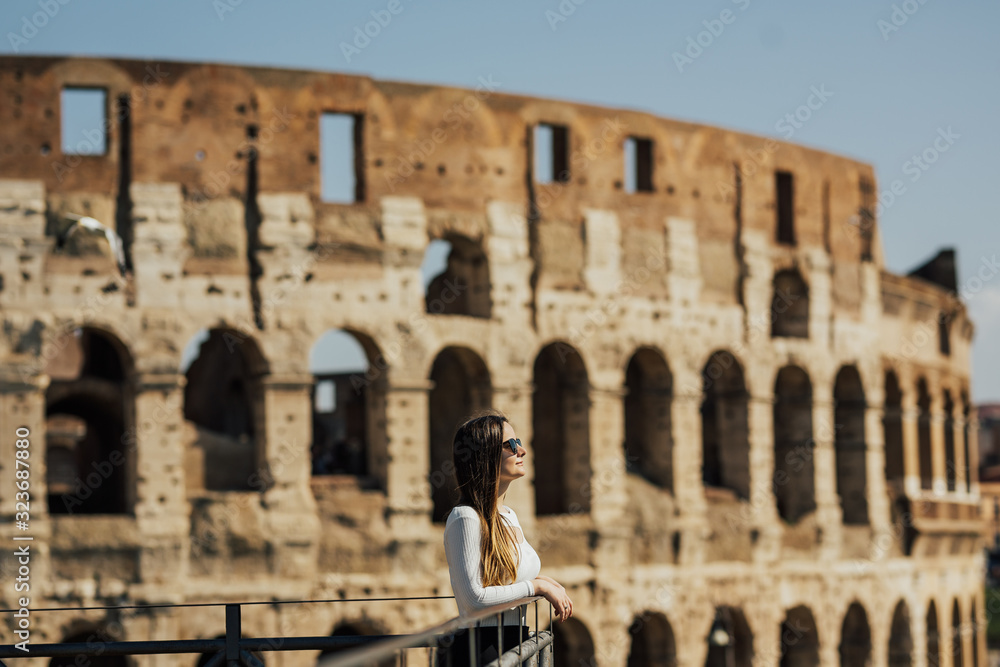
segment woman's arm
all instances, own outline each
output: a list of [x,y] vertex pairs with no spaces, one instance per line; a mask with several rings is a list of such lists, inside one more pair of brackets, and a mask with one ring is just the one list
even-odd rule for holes
[[458,514],[447,524],[445,532],[445,549],[453,591],[461,606],[472,608],[484,608],[498,604],[515,601],[535,595],[535,588],[532,582],[527,581],[501,586],[482,586],[480,542],[480,518],[475,512]]

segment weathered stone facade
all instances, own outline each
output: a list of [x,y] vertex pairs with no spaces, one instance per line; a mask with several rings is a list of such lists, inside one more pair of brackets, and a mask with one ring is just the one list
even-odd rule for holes
[[[548,573],[566,584],[575,603],[575,619],[558,629],[563,665],[592,654],[602,667],[649,663],[726,664],[706,640],[715,619],[728,626],[737,665],[820,664],[925,665],[938,627],[941,666],[984,664],[981,526],[969,389],[971,322],[946,281],[893,275],[882,269],[872,168],[854,160],[772,140],[626,111],[500,94],[488,78],[475,91],[383,82],[357,76],[184,63],[0,57],[0,416],[0,537],[14,545],[16,426],[31,430],[31,607],[450,595],[439,521],[450,499],[449,438],[457,418],[490,404],[506,412],[528,450],[529,481],[514,485],[508,497]],[[451,600],[246,606],[245,635],[325,635],[339,627],[397,632],[417,629],[456,613]],[[223,631],[220,607],[173,610],[34,613],[33,642],[58,641],[98,629],[130,639],[215,637]],[[368,356],[367,372],[333,377],[345,417],[331,426],[314,415],[310,349],[331,328],[350,332]],[[323,202],[320,189],[319,116],[327,111],[351,115],[355,125],[355,202]],[[99,155],[65,155],[60,144],[60,91],[74,86],[104,89],[110,121]],[[119,232],[128,271],[121,276],[102,235],[63,234],[66,213],[92,216]],[[314,429],[346,428],[334,474],[315,474]],[[420,270],[426,247],[436,238],[452,243],[447,270],[423,292]],[[552,180],[535,173],[533,127],[552,125]],[[638,137],[635,189],[623,177],[623,141]],[[1,604],[14,607],[13,561],[5,555]],[[190,368],[182,368],[184,346],[205,329],[210,332]],[[281,653],[267,659],[289,665],[310,664],[316,655]],[[189,665],[191,656],[162,656],[140,664]]]

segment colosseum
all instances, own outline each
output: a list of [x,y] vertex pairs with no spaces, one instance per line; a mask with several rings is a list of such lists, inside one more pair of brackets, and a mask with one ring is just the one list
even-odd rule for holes
[[[507,495],[548,573],[565,584],[575,603],[574,618],[555,627],[558,666],[957,666],[986,664],[981,539],[969,351],[974,329],[956,292],[954,257],[947,249],[907,276],[884,270],[875,173],[863,162],[775,140],[630,111],[519,96],[487,74],[467,89],[389,82],[332,73],[179,62],[9,56],[0,58],[0,415],[0,534],[5,541],[0,604],[16,609],[14,537],[31,535],[31,642],[211,638],[224,633],[222,608],[151,606],[245,601],[243,632],[258,637],[410,632],[456,615],[443,552],[443,518],[455,497],[449,441],[459,418],[490,405],[507,413],[529,453],[529,479]],[[197,655],[130,658],[140,667],[194,667]],[[315,651],[268,654],[277,667],[314,665]],[[100,121],[74,133],[69,112],[85,116],[88,103]],[[21,517],[17,484],[30,478],[30,515]],[[14,615],[5,611],[2,642],[16,642]],[[345,165],[327,180],[320,165]]]

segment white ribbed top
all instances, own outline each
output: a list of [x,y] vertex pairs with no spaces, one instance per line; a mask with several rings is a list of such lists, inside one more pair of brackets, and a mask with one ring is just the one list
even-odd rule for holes
[[[532,582],[540,573],[540,559],[526,539],[517,545],[520,557],[516,580],[513,584],[501,586],[483,586],[480,549],[480,518],[475,509],[466,505],[459,505],[452,510],[447,519],[444,532],[445,550],[451,582],[460,615],[465,616],[484,608],[503,603],[512,602],[536,595]],[[512,526],[517,528],[516,533],[522,533],[516,514],[511,508],[502,505],[499,515]],[[521,619],[517,609],[504,613],[504,624],[520,625]],[[497,625],[494,617],[483,621],[483,625]]]

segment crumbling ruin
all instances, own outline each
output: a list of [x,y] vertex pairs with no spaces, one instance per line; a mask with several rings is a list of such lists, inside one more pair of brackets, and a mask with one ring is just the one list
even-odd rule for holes
[[[969,399],[971,325],[944,256],[917,276],[892,275],[882,266],[874,173],[862,162],[790,144],[640,113],[504,94],[489,76],[469,90],[377,81],[359,76],[208,64],[6,56],[0,59],[0,415],[0,535],[9,541],[15,529],[14,428],[31,430],[32,606],[449,595],[440,523],[454,497],[448,452],[456,420],[483,406],[505,410],[528,449],[529,480],[508,494],[547,572],[565,583],[575,601],[576,617],[558,628],[560,664],[637,665],[927,665],[926,647],[938,647],[943,667],[984,663],[985,654],[974,412]],[[456,613],[451,600],[248,607],[243,631],[258,636],[413,630]],[[57,641],[97,631],[129,639],[210,638],[223,632],[220,609],[191,608],[108,617],[104,612],[35,614],[34,642]],[[68,137],[65,104],[74,91],[97,98],[102,126]],[[126,272],[120,273],[104,235],[68,230],[67,214],[91,216],[122,239]],[[420,268],[433,241],[451,248],[440,273],[424,288]],[[324,155],[326,121],[347,129],[339,152]],[[329,191],[320,170],[329,160],[348,166]],[[267,656],[290,665],[312,664],[315,654]],[[318,351],[326,334],[341,348],[334,363]],[[705,639],[720,623],[731,640],[728,649]],[[191,656],[164,656],[156,664],[191,665]],[[0,599],[12,608],[14,591],[5,584]]]

